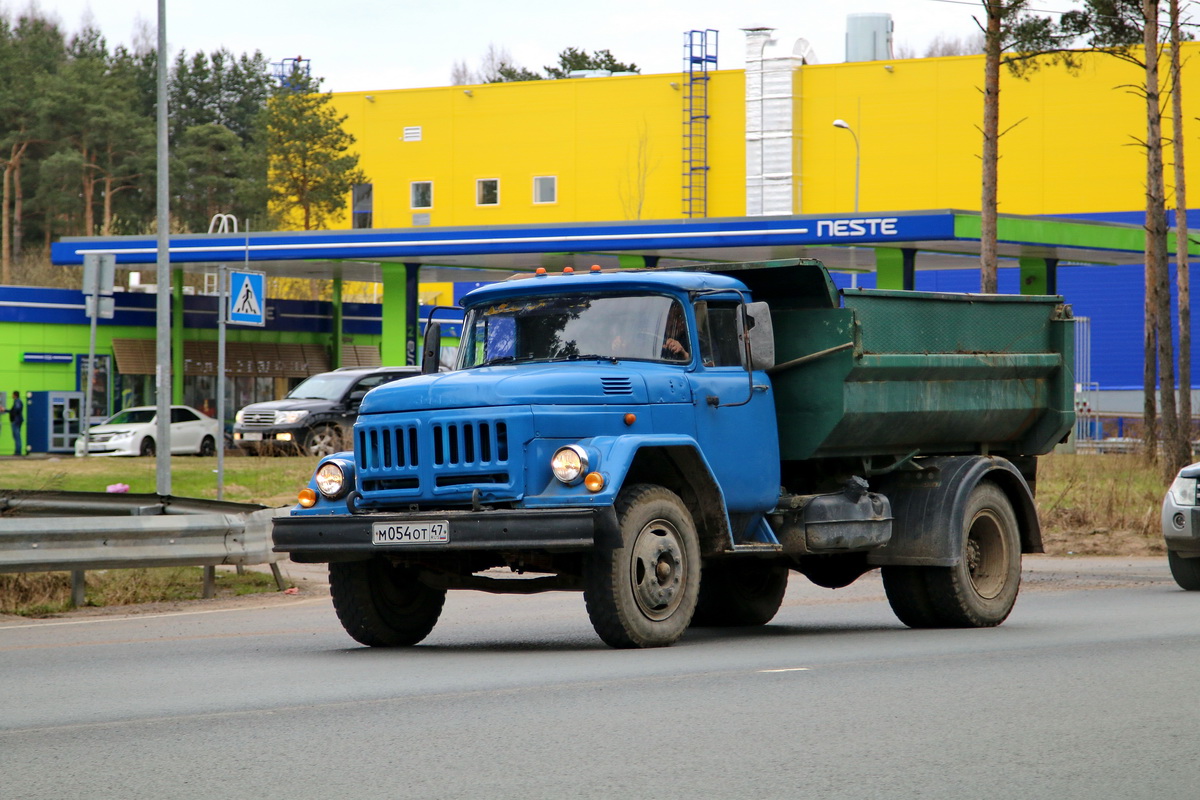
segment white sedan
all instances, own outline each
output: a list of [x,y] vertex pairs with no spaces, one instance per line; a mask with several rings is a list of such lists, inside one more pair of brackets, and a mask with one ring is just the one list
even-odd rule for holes
[[[150,456],[156,453],[157,422],[155,405],[124,409],[102,423],[89,429],[88,455],[121,456]],[[202,456],[213,456],[221,436],[218,421],[189,406],[175,405],[171,407],[170,437],[172,454],[194,454]],[[84,456],[84,438],[82,434],[75,442],[75,456]]]

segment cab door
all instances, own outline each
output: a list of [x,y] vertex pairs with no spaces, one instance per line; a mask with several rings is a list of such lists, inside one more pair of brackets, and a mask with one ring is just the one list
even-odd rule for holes
[[722,489],[730,512],[760,512],[773,508],[778,497],[780,480],[779,450],[774,403],[765,371],[749,373],[744,366],[737,328],[737,301],[708,300],[694,303],[698,356],[697,363],[690,374],[698,439]]

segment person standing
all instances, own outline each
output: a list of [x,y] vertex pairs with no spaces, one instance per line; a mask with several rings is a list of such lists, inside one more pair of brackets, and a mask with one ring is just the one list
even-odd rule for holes
[[23,423],[23,405],[19,391],[14,390],[12,394],[12,402],[11,406],[8,410],[14,442],[14,455],[20,456],[24,454],[22,445],[21,430]]

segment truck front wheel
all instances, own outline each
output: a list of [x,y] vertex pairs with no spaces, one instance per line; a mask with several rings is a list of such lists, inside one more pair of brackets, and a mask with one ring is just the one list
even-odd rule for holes
[[771,621],[779,610],[787,587],[789,572],[787,564],[742,558],[706,563],[697,606],[692,622],[692,627],[709,626],[716,627],[761,626]]
[[991,481],[982,481],[972,492],[964,510],[961,559],[953,567],[883,567],[882,577],[889,602],[900,620],[910,627],[922,628],[945,627],[988,627],[998,625],[1006,619],[1014,606],[1020,585],[1021,554],[1018,522],[1010,502],[1002,490]]
[[416,571],[410,568],[398,567],[383,559],[377,558],[367,561],[329,564],[331,595],[337,616],[350,636],[362,644],[375,647],[414,646],[431,632],[439,617],[445,601],[446,590],[431,588],[420,582]]
[[674,643],[687,630],[696,606],[700,581],[699,541],[692,517],[678,496],[664,487],[640,484],[623,489],[616,502],[621,538],[620,547],[596,550],[586,561],[584,598],[593,627],[604,642],[613,647],[624,648],[665,646]]

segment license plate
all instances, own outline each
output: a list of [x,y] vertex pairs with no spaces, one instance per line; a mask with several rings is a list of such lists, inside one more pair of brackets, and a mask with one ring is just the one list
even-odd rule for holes
[[243,441],[261,441],[263,437],[262,432],[246,432],[241,434]]
[[374,523],[372,527],[374,545],[382,546],[434,543],[449,543],[449,521],[439,520],[416,523]]

